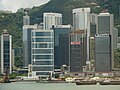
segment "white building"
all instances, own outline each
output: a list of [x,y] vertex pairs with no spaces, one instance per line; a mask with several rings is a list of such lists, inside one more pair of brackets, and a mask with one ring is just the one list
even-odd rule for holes
[[87,62],[89,59],[89,44],[90,30],[90,16],[91,18],[90,13],[90,8],[75,8],[77,9],[73,9],[73,26],[74,30],[86,30],[87,34]]
[[53,25],[62,25],[62,14],[58,13],[44,13],[43,16],[43,22],[44,26],[43,24],[43,29],[47,30],[51,29]]
[[32,38],[31,42],[31,46],[32,50],[31,49],[32,57],[32,74],[33,78],[35,76],[45,77],[49,76],[50,72],[54,72],[54,37],[53,30],[44,30],[38,29],[36,30],[32,30],[31,37]]
[[1,36],[1,74],[6,74],[4,73],[11,74],[12,72],[12,36],[8,34],[7,30],[4,30],[3,34]]

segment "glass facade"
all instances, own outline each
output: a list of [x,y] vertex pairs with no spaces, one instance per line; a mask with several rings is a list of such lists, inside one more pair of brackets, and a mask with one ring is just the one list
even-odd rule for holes
[[106,34],[104,33],[109,34],[110,32],[110,16],[98,16],[98,27],[99,31],[98,29],[98,34]]
[[54,39],[53,34],[53,30],[32,30],[31,36],[32,34],[32,44],[31,42],[32,46],[31,44],[32,50],[32,72],[36,74],[34,75],[40,76],[44,76],[42,77],[47,76],[48,76],[49,72],[53,72],[54,70],[54,45],[53,41],[54,41],[53,37]]
[[5,30],[1,36],[1,74],[6,74],[4,73],[11,74],[12,72],[12,36],[8,34],[6,30]]
[[99,35],[96,35],[95,38],[95,71],[98,72],[109,72],[111,69],[111,63],[110,65],[111,61],[111,39],[109,38],[111,38],[109,34],[103,34]]
[[86,42],[87,44],[87,39],[86,34],[82,34],[78,33],[76,34],[71,34],[70,37],[70,72],[82,72],[83,70],[83,66],[85,65],[87,58],[87,51],[86,44],[87,46]]
[[[57,25],[51,29],[55,30],[54,31],[54,53],[55,59],[54,57],[55,61],[55,67],[57,68],[61,68],[62,65],[67,65],[68,67],[69,63],[69,33],[71,32],[71,28],[69,25],[69,27],[66,25],[59,25],[61,26]],[[68,28],[65,28],[66,27]]]

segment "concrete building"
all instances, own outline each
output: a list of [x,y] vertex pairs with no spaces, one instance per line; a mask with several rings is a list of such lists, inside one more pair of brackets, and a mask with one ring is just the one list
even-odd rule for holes
[[29,17],[27,12],[25,12],[25,16],[23,16],[23,25],[30,25],[30,15]]
[[96,23],[97,21],[96,28],[96,33],[99,34],[109,34],[111,38],[110,37],[111,41],[110,39],[111,45],[110,43],[111,47],[110,49],[111,51],[111,68],[114,69],[114,49],[113,42],[114,44],[113,40],[113,36],[114,24],[113,14],[105,13],[99,13],[101,14],[97,15],[97,19]]
[[4,30],[1,36],[1,74],[6,74],[4,73],[11,74],[12,72],[12,36],[8,34],[7,30]]
[[53,25],[62,25],[62,14],[58,13],[44,13],[43,16],[43,22],[44,26],[43,24],[43,29],[47,30],[51,29]]
[[86,31],[84,30],[78,30],[74,31],[71,33],[69,38],[70,38],[69,42],[70,40],[70,47],[69,45],[70,50],[69,53],[70,51],[69,55],[71,56],[69,58],[70,62],[70,66],[69,64],[70,68],[70,72],[74,73],[72,72],[79,72],[77,73],[82,72],[83,72],[83,66],[87,65],[86,64],[87,54],[87,47],[86,49],[87,43],[87,38]]
[[86,30],[87,38],[87,48],[86,46],[87,50],[87,59],[85,60],[89,61],[89,45],[90,31],[90,8],[76,8],[78,9],[73,9],[73,26],[74,30]]
[[36,25],[24,25],[23,28],[23,64],[25,65],[22,65],[26,68],[28,68],[28,65],[31,64],[31,31],[34,30],[35,30],[39,27]]
[[62,65],[64,65],[68,66],[69,64],[69,34],[71,31],[71,25],[54,25],[56,26],[52,26],[54,27],[52,28],[54,32],[54,54],[55,58],[54,56],[55,64],[55,68],[61,68]]
[[118,29],[114,27],[113,34],[113,46],[115,50],[117,48],[118,40]]
[[111,70],[111,59],[112,61],[111,54],[112,54],[111,51],[111,35],[107,34],[99,34],[95,36],[95,71],[98,72],[110,72]]
[[32,39],[31,44],[32,52],[31,50],[32,58],[32,76],[47,77],[49,76],[50,72],[54,72],[54,35],[53,30],[44,30],[39,29],[35,30],[32,30],[31,35],[32,35],[31,38]]

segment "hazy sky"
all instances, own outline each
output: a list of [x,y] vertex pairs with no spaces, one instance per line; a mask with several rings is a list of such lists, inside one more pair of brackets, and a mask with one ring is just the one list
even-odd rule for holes
[[51,0],[0,0],[0,10],[9,10],[15,12],[20,8],[25,8],[35,6],[39,6],[43,4],[48,2],[49,1]]

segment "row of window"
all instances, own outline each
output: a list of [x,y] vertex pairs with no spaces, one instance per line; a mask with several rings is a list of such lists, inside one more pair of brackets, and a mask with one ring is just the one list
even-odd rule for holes
[[35,61],[34,65],[53,65],[55,63],[52,61]]
[[53,42],[53,38],[32,38],[32,42]]
[[53,36],[53,32],[32,32],[32,36]]
[[37,59],[53,59],[53,55],[33,55],[33,60],[34,58]]
[[54,67],[46,66],[48,67],[33,67],[32,70],[35,71],[53,71],[54,69]]
[[53,49],[32,49],[32,53],[35,54],[49,54],[53,53]]
[[53,43],[36,43],[34,44],[33,42],[32,47],[33,48],[53,48]]

